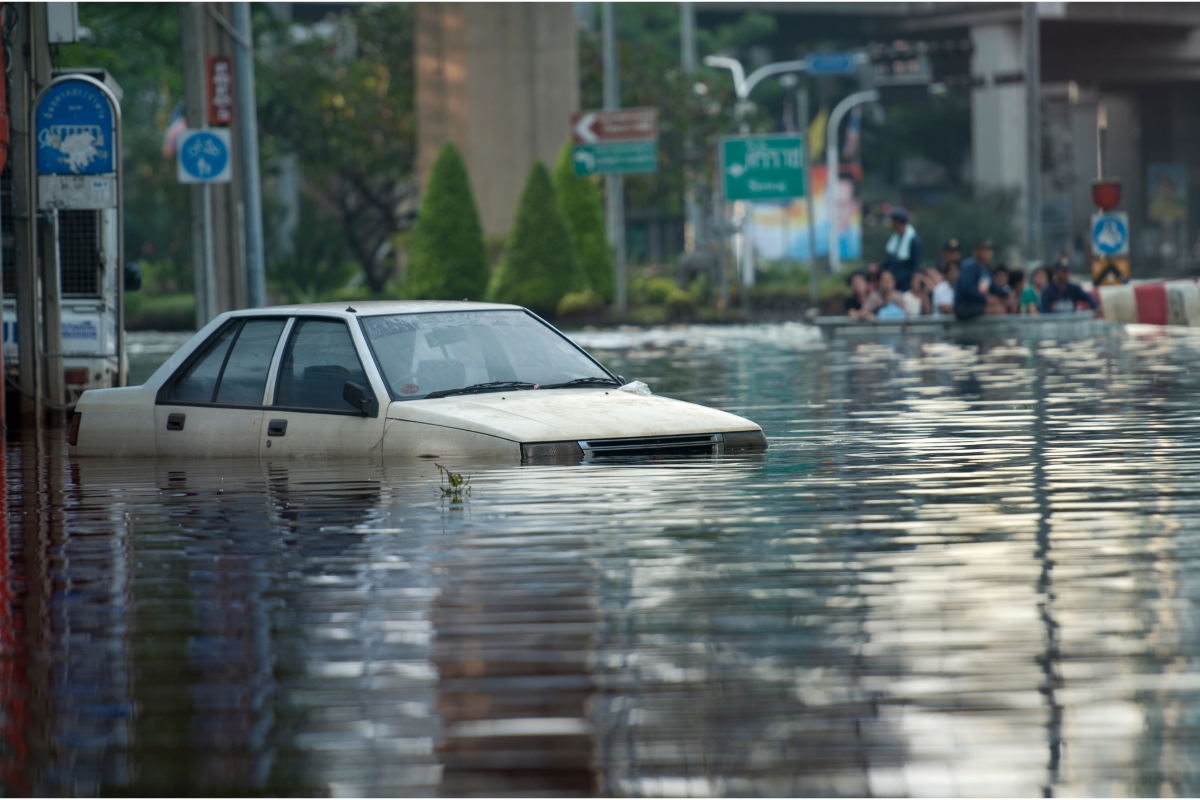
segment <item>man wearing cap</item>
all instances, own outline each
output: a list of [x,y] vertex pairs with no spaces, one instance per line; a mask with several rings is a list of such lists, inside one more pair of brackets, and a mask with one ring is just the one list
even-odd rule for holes
[[993,282],[990,265],[994,254],[993,242],[989,239],[985,239],[976,245],[973,256],[962,262],[955,288],[954,313],[959,320],[970,319],[983,315],[987,307],[988,294],[1006,298],[1009,291],[1007,287],[998,286]]
[[1064,255],[1058,259],[1053,266],[1052,280],[1043,290],[1039,307],[1042,313],[1068,312],[1076,310],[1078,302],[1082,302],[1092,309],[1097,307],[1097,301],[1077,284],[1070,282],[1070,259]]
[[907,292],[911,287],[912,277],[919,269],[922,252],[921,242],[913,226],[908,223],[908,215],[905,209],[896,206],[890,215],[894,232],[885,246],[886,255],[881,265],[881,270],[891,271],[896,279],[896,287],[899,292]]

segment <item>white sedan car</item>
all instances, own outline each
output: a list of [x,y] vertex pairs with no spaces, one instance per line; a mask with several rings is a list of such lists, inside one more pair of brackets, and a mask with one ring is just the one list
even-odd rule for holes
[[358,302],[275,307],[224,313],[201,330],[140,386],[86,391],[77,403],[68,438],[79,456],[240,457],[378,457],[497,458],[528,462],[591,459],[609,456],[672,456],[766,449],[766,438],[758,425],[732,414],[658,396],[619,380],[569,339],[531,312],[516,306],[466,302]]

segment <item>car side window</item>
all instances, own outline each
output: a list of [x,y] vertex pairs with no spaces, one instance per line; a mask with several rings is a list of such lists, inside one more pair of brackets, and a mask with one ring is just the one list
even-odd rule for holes
[[270,363],[286,320],[281,318],[237,321],[221,331],[175,383],[166,397],[167,402],[188,403],[211,403],[258,406],[262,404]]
[[220,379],[216,400],[218,404],[262,405],[271,360],[286,320],[277,318],[273,319],[251,320],[245,322],[233,346]]
[[202,354],[173,385],[166,399],[171,402],[190,403],[208,403],[212,402],[219,377],[232,343],[239,329],[238,323],[228,326],[217,335]]
[[275,401],[276,406],[324,411],[352,412],[358,410],[343,398],[345,382],[352,381],[365,389],[368,397],[374,396],[347,327],[343,322],[331,320],[299,319],[294,326],[281,362]]

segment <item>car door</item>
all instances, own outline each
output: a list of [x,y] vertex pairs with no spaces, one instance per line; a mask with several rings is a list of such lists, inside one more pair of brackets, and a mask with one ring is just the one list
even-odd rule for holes
[[244,317],[234,319],[215,333],[163,386],[156,399],[155,418],[156,449],[160,457],[228,457],[257,456],[267,380],[287,317]]
[[[370,360],[366,370],[359,350],[366,345],[359,330],[356,337],[342,319],[298,317],[290,328],[280,357],[259,438],[261,456],[272,460],[287,457],[381,457],[386,403],[382,381]],[[373,405],[366,415],[343,398],[348,381],[358,385]]]

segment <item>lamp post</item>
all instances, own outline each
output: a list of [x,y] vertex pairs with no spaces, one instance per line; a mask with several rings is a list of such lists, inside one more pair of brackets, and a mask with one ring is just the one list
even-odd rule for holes
[[840,268],[840,260],[837,218],[838,152],[838,128],[845,115],[855,106],[879,101],[880,95],[877,90],[866,90],[849,95],[836,105],[828,120],[826,135],[826,164],[827,168],[826,191],[827,216],[829,228],[829,257],[830,271],[836,273]]
[[706,56],[704,62],[707,66],[731,70],[737,101],[735,108],[735,116],[741,135],[749,134],[749,127],[745,120],[748,98],[754,87],[764,79],[771,76],[790,73],[803,72],[807,69],[809,63],[806,59],[772,63],[759,68],[747,77],[741,62],[733,58],[722,56]]

